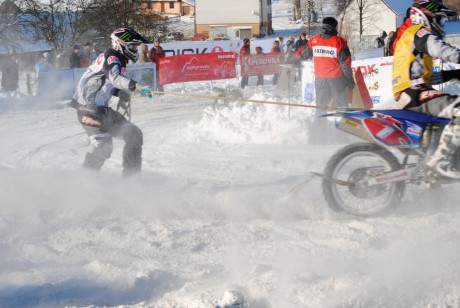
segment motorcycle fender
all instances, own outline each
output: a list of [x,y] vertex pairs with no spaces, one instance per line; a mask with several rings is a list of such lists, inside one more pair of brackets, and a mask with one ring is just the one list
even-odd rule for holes
[[412,167],[410,168],[401,169],[394,171],[393,171],[380,175],[373,177],[371,177],[367,179],[367,183],[369,186],[373,186],[402,181],[413,179],[416,175],[417,171],[416,172],[416,167]]
[[411,138],[406,135],[403,131],[393,124],[381,120],[377,118],[368,118],[363,120],[363,124],[366,128],[371,136],[377,141],[381,144],[388,146],[399,146],[404,147],[411,146],[412,144]]

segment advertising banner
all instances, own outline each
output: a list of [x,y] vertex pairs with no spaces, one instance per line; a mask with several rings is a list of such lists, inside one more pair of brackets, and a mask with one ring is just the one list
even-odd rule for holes
[[268,54],[263,54],[247,55],[242,57],[241,74],[243,77],[254,76],[270,75],[279,74],[280,66],[283,62],[283,57],[282,53],[266,53]]
[[[393,57],[382,57],[380,58],[352,61],[353,73],[355,73],[357,68],[359,67],[363,75],[367,89],[372,100],[373,108],[380,109],[394,108],[394,98],[392,90],[392,77]],[[302,74],[302,80],[303,98],[304,102],[311,102],[315,99],[314,86],[314,71],[312,62],[306,62],[302,62],[303,67]]]
[[236,53],[232,52],[225,52],[221,53],[200,54],[190,55],[181,55],[159,59],[159,80],[162,85],[173,83],[204,80],[213,80],[235,78],[236,76],[236,68],[235,64],[236,58]]
[[[200,54],[206,54],[218,52],[238,52],[241,42],[236,40],[226,40],[222,41],[183,41],[166,43],[162,43],[161,45],[165,52],[166,57],[181,55]],[[148,44],[150,50],[152,45]]]
[[360,68],[364,78],[364,81],[366,85],[373,104],[373,108],[379,109],[394,108],[395,102],[392,87],[392,79],[393,57],[380,57],[382,58],[367,59],[365,60],[353,61],[352,65],[354,74],[358,67]]

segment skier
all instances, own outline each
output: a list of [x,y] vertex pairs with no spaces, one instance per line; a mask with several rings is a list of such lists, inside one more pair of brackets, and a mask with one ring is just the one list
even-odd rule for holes
[[[460,63],[460,50],[446,43],[443,39],[445,32],[443,26],[448,16],[454,16],[455,12],[436,0],[415,0],[410,10],[411,25],[402,34],[400,38],[396,43],[394,53],[393,82],[393,90],[397,108],[413,110],[437,117],[452,119],[451,123],[444,128],[437,148],[434,154],[428,159],[427,164],[442,175],[453,178],[460,178],[460,170],[456,170],[451,163],[456,148],[460,146],[460,97],[436,90],[432,86],[435,82],[433,78],[433,58],[439,58],[445,61],[456,63]],[[454,78],[459,78],[460,70],[442,71],[442,83]]]
[[86,132],[94,148],[92,152],[87,153],[82,167],[98,170],[110,156],[113,150],[112,137],[124,140],[125,144],[123,152],[123,174],[128,175],[141,171],[143,135],[141,131],[137,126],[130,122],[121,114],[108,106],[110,98],[114,95],[119,97],[123,101],[129,101],[130,97],[128,91],[141,91],[147,87],[127,78],[124,74],[128,60],[136,62],[138,58],[138,46],[146,41],[139,33],[132,29],[123,27],[116,30],[111,34],[112,47],[100,54],[97,58],[88,68],[81,78],[72,103],[81,107],[77,109],[78,120]]

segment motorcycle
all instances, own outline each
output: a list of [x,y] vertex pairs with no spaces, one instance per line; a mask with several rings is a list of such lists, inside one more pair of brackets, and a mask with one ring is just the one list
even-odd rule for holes
[[[426,160],[435,151],[444,126],[448,124],[449,120],[407,110],[345,110],[323,115],[334,116],[336,128],[367,141],[348,145],[336,152],[328,161],[322,178],[322,191],[329,207],[336,211],[342,211],[359,216],[370,216],[386,214],[395,208],[402,199],[407,184],[415,184],[419,185],[425,183],[430,186],[437,186],[448,183],[452,183],[459,180],[446,178],[437,173],[426,165]],[[460,169],[460,149],[454,154],[455,167]]]

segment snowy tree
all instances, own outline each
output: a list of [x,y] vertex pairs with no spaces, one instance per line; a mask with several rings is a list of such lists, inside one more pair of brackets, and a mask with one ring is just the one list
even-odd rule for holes
[[20,14],[20,10],[16,4],[14,0],[8,0],[3,2],[0,6],[0,42],[2,46],[9,48],[15,47],[17,38],[20,26],[20,19],[18,19],[18,15]]
[[46,1],[32,0],[17,1],[22,11],[22,23],[25,31],[32,35],[33,40],[38,41],[43,40],[52,45],[54,50],[60,50],[66,48],[90,30],[87,20],[87,14],[92,6],[93,0],[50,0]]

